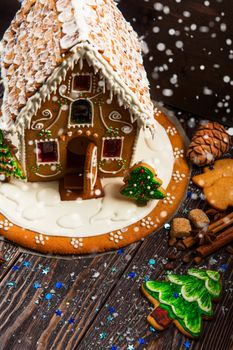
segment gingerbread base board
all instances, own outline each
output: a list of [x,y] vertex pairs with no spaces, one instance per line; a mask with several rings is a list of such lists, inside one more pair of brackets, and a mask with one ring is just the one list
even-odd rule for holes
[[121,248],[137,241],[147,236],[158,229],[173,216],[178,209],[181,202],[185,194],[189,180],[190,171],[187,163],[184,157],[185,151],[185,141],[179,130],[163,113],[159,113],[156,118],[166,131],[173,149],[175,161],[173,171],[170,182],[165,190],[169,194],[165,201],[159,201],[157,205],[152,209],[150,213],[138,221],[125,227],[109,232],[109,225],[107,228],[107,233],[101,234],[94,236],[69,236],[71,237],[49,235],[23,228],[10,222],[10,219],[5,215],[0,214],[0,234],[5,238],[28,249],[34,250],[41,253],[60,254],[87,254],[107,251]]

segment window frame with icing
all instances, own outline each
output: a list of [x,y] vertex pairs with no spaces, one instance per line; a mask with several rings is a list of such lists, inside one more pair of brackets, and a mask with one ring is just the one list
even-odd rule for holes
[[[103,137],[102,140],[102,145],[101,156],[101,160],[120,160],[124,159],[122,157],[124,141],[124,137],[122,136],[123,137],[117,136],[119,137]],[[109,141],[107,140],[121,140],[121,142],[120,155],[118,156],[109,156],[111,157],[104,156],[104,153],[105,141]]]
[[[93,127],[94,115],[94,107],[93,103],[90,99],[86,98],[78,98],[70,104],[69,113],[69,121],[68,126],[69,128],[76,127]],[[79,101],[83,101],[81,100],[88,102],[90,106],[91,110],[91,122],[89,123],[75,123],[72,119],[72,111],[73,105]]]
[[[44,140],[35,140],[36,148],[36,161],[38,165],[49,165],[60,164],[60,152],[58,139],[46,139]],[[42,143],[49,143],[51,142],[55,144],[56,144],[57,158],[57,160],[51,161],[46,161],[44,162],[39,159],[39,150],[40,152],[39,144]]]
[[[92,92],[93,80],[93,74],[91,73],[78,73],[76,74],[72,74],[72,89],[71,87],[72,93],[80,93],[78,94],[88,93]],[[75,79],[79,77],[89,77],[90,79],[89,89],[84,90],[74,89],[74,87]]]

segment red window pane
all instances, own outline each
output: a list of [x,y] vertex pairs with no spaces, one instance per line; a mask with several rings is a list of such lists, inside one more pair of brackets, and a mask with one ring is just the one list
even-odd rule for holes
[[58,159],[58,155],[57,142],[51,141],[48,141],[44,142],[40,142],[37,144],[38,150],[38,161],[43,163],[52,162],[56,162]]
[[109,158],[114,157],[112,158],[117,158],[121,156],[121,152],[122,140],[120,139],[106,139],[105,141],[104,139],[103,157]]
[[73,89],[79,91],[89,91],[90,89],[91,81],[91,77],[88,75],[81,75],[79,76],[75,76],[74,78],[73,85]]

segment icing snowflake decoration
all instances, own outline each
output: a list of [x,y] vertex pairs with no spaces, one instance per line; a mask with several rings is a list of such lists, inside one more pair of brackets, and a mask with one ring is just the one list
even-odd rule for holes
[[8,231],[10,227],[13,227],[13,224],[6,219],[4,221],[0,221],[0,229],[2,229],[6,231]]
[[166,131],[169,136],[169,133],[172,137],[173,136],[178,133],[177,132],[177,131],[175,127],[168,126],[167,130]]
[[175,196],[172,196],[171,193],[167,193],[166,196],[166,197],[167,198],[163,199],[163,203],[165,204],[169,204],[172,205],[175,199]]
[[84,239],[80,238],[75,239],[77,238],[72,238],[70,243],[71,243],[72,246],[76,249],[80,248],[84,246],[83,240]]
[[148,229],[152,227],[153,225],[154,227],[154,223],[153,220],[149,217],[142,219],[141,222],[141,226],[144,227],[148,228]]
[[110,241],[114,241],[115,243],[119,243],[120,240],[123,240],[123,236],[121,231],[119,230],[116,232],[111,232],[109,235],[109,239]]
[[48,241],[49,239],[49,237],[45,236],[44,236],[41,234],[35,236],[35,240],[36,244],[38,244],[45,245],[45,241]]
[[179,172],[179,170],[178,170],[174,172],[172,176],[173,176],[173,178],[177,183],[181,181],[186,177],[185,174]]
[[184,150],[182,149],[177,148],[179,147],[175,147],[174,150],[174,157],[177,159],[185,157],[184,156]]

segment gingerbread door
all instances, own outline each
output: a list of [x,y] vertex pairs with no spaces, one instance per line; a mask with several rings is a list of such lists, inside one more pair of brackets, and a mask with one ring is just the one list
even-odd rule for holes
[[98,179],[97,149],[96,144],[92,142],[87,138],[82,137],[78,137],[70,142],[67,147],[67,166],[66,173],[64,177],[60,182],[60,194],[62,200],[75,200],[78,198],[88,199],[95,198],[103,196],[103,192],[100,179]]

